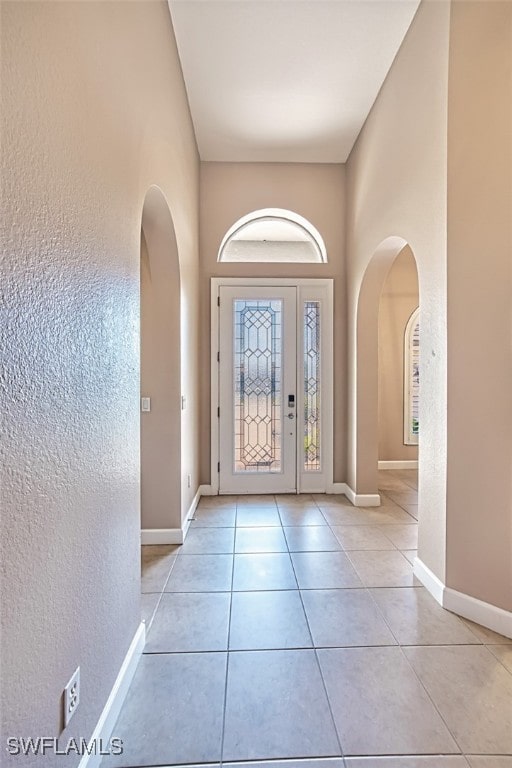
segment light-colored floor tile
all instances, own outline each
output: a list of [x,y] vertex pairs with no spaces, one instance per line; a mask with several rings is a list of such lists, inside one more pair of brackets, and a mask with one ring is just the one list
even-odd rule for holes
[[417,550],[418,546],[418,526],[414,524],[399,525],[390,524],[381,527],[382,533],[387,536],[396,547],[400,550]]
[[372,595],[393,633],[401,645],[433,645],[466,644],[479,643],[478,639],[474,636],[457,616],[442,608],[424,588],[394,588],[372,589]]
[[173,765],[180,763],[198,763],[219,761],[220,757],[227,654],[221,653],[206,654],[183,654],[143,655],[140,661],[115,728],[115,736],[123,740],[124,754],[117,756],[104,757],[102,767]]
[[468,764],[465,758],[461,755],[445,755],[427,756],[423,756],[361,757],[346,758],[345,763],[347,768],[468,768]]
[[327,522],[318,507],[305,506],[303,507],[293,507],[279,508],[279,513],[283,526],[326,526]]
[[512,644],[512,639],[506,637],[478,624],[466,619],[463,619],[464,622],[475,635],[480,639],[482,643],[489,645],[499,645]]
[[236,508],[234,505],[230,507],[216,506],[201,506],[196,509],[191,527],[234,527],[236,515]]
[[201,496],[198,506],[198,509],[209,508],[213,508],[236,509],[237,502],[236,501],[236,496],[230,495],[219,495],[213,496]]
[[209,651],[227,650],[230,606],[231,597],[229,593],[212,592],[214,593],[167,593],[163,594],[150,630],[145,647],[145,653],[163,653]]
[[512,645],[489,645],[488,648],[499,661],[512,673]]
[[418,504],[418,492],[412,489],[409,489],[405,491],[386,491],[385,494],[386,496],[399,505],[402,506],[403,503]]
[[406,559],[410,562],[412,566],[414,566],[415,558],[416,560],[418,554],[417,550],[403,550],[402,553]]
[[176,559],[176,548],[173,546],[142,546],[141,565],[141,593],[161,592],[165,585]]
[[345,550],[395,550],[394,545],[378,526],[367,525],[345,525],[341,526],[332,526],[332,530]]
[[290,552],[317,551],[340,551],[341,547],[339,541],[328,526],[305,526],[285,527],[284,531]]
[[460,751],[399,648],[389,647],[385,648],[354,648],[323,650],[317,652],[336,724],[345,755],[380,755],[456,753]]
[[389,501],[389,503],[385,503],[378,507],[358,508],[365,514],[366,524],[378,525],[397,524],[407,524],[416,525],[417,521],[401,507],[397,505],[393,502]]
[[300,589],[320,589],[353,588],[361,587],[362,584],[347,556],[344,552],[305,552],[301,553],[293,553],[291,556]]
[[314,650],[285,650],[278,651],[236,652],[230,654],[228,675],[223,760],[227,761],[261,759],[333,756],[341,754]]
[[291,591],[249,592],[234,593],[232,600],[229,646],[231,650],[239,650],[305,648],[313,646],[299,592],[296,590]]
[[374,646],[395,645],[396,641],[379,613],[368,591],[360,589],[336,589],[332,590],[306,590],[301,593],[315,647]]
[[512,768],[512,756],[510,755],[499,756],[471,755],[467,755],[467,760],[471,768]]
[[237,506],[237,510],[251,508],[271,508],[275,509],[277,508],[275,496],[271,494],[249,494],[247,495],[238,495],[236,498]]
[[419,518],[418,515],[418,505],[416,504],[412,504],[407,503],[406,505],[405,503],[403,507],[417,522]]
[[402,480],[394,475],[390,476],[390,471],[386,470],[380,470],[378,474],[378,487],[379,491],[383,492],[392,491],[390,492],[410,491],[411,487]]
[[248,768],[252,765],[255,768],[344,768],[343,758],[322,758],[317,760],[312,759],[277,761],[258,761],[255,763],[235,763],[225,762],[222,764],[228,768]]
[[285,538],[282,529],[277,527],[256,527],[252,528],[241,527],[236,529],[235,544],[235,553],[287,552],[288,550]]
[[284,553],[270,554],[235,554],[233,585],[233,590],[237,591],[270,590],[278,590],[297,589],[297,583],[289,555]]
[[363,583],[367,587],[399,587],[414,586],[415,579],[411,565],[401,553],[396,551],[351,551],[347,553],[350,559]]
[[330,507],[325,506],[320,509],[326,521],[332,526],[357,525],[368,525],[372,524],[364,510],[350,506],[350,507],[337,506],[337,507],[332,506]]
[[321,508],[326,507],[339,506],[344,507],[353,508],[351,501],[343,494],[312,494],[314,500],[317,505]]
[[180,555],[165,587],[165,592],[197,592],[230,591],[232,582],[233,562],[233,555]]
[[283,508],[299,506],[316,506],[312,494],[279,494],[274,497],[279,509]]
[[266,527],[275,526],[279,527],[281,522],[276,505],[264,508],[258,507],[238,507],[236,523],[237,527],[257,527],[261,526]]
[[141,594],[141,618],[146,624],[146,633],[148,632],[160,597],[160,593]]
[[188,532],[184,543],[182,546],[180,554],[221,554],[232,553],[234,548],[234,540],[235,528],[214,527],[200,528],[191,527]]
[[477,754],[512,754],[512,676],[485,646],[451,646],[437,647],[405,648],[405,653],[464,753]]
[[406,483],[410,487],[416,490],[418,489],[418,469],[402,469],[398,470],[390,470],[394,472],[396,477]]

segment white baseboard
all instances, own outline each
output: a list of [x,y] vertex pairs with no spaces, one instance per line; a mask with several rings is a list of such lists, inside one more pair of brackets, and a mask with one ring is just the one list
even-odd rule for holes
[[[145,645],[145,623],[141,622],[136,632],[124,659],[112,689],[89,742],[102,743],[105,750],[107,748],[111,735],[135,672]],[[103,756],[99,754],[85,754],[79,764],[79,768],[98,768]]]
[[202,496],[206,496],[217,495],[217,491],[211,486],[213,485],[205,485],[205,484],[199,486],[199,495]]
[[512,638],[512,612],[510,612],[448,587],[418,558],[414,560],[414,574],[442,607],[456,614],[507,637]]
[[345,494],[354,506],[359,507],[376,507],[381,505],[381,499],[379,494],[357,494],[351,487],[346,484]]
[[444,607],[449,610],[461,616],[509,638],[512,638],[512,612],[507,611],[491,604],[485,602],[471,596],[446,587],[444,594]]
[[402,461],[378,461],[378,469],[381,470],[412,469],[418,469],[418,460],[404,460]]
[[436,600],[440,605],[444,607],[444,595],[446,587],[443,583],[423,562],[420,558],[415,557],[413,568],[414,574]]
[[191,503],[184,521],[181,528],[155,529],[141,529],[141,545],[147,545],[182,544],[185,540],[186,535],[198,504],[202,494],[202,489],[208,487],[200,485]]
[[182,528],[170,528],[166,529],[141,529],[141,545],[157,545],[178,544],[182,544],[184,539],[184,533]]

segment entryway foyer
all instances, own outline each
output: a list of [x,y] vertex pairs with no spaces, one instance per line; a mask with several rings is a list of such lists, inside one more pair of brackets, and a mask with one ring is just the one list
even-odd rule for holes
[[310,495],[203,497],[183,546],[149,546],[142,549],[142,605],[148,631],[146,648],[113,734],[123,740],[124,755],[104,759],[103,767],[160,766],[196,763],[240,763],[248,761],[286,761],[285,766],[326,766],[356,768],[509,768],[512,748],[512,642],[443,610],[413,576],[412,565],[418,538],[415,515],[416,472],[405,470],[379,472],[383,505],[379,508],[355,508],[342,496]]

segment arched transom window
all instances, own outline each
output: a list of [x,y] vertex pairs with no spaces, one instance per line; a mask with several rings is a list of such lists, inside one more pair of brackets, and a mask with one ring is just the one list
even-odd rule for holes
[[241,218],[230,228],[223,239],[219,250],[218,261],[223,262],[283,262],[306,263],[327,263],[327,256],[324,242],[320,234],[312,224],[300,215],[284,209],[265,209],[256,211]]

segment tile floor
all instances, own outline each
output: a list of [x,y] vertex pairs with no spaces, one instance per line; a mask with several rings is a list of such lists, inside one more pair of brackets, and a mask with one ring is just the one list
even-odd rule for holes
[[356,509],[343,497],[317,495],[202,498],[183,547],[144,547],[142,555],[142,607],[148,630],[145,650],[113,734],[124,741],[123,756],[103,758],[103,768],[227,763],[233,768],[252,760],[278,768],[512,768],[512,642],[442,610],[413,576],[412,565],[417,545],[417,474],[409,471],[381,471],[382,508]]

